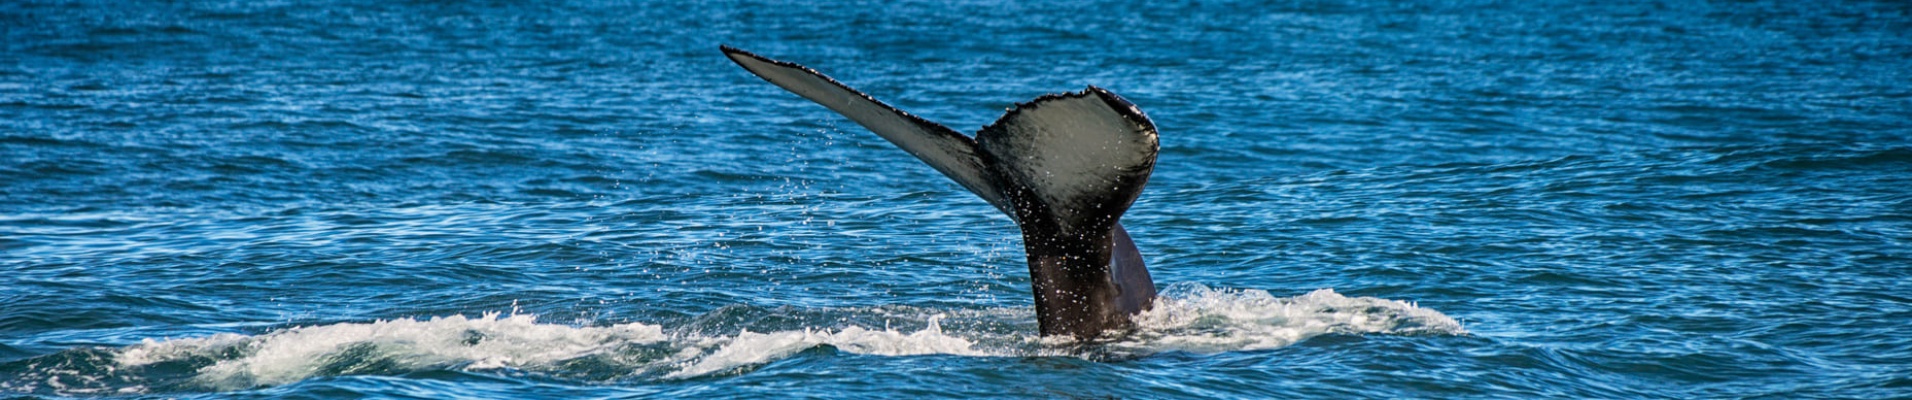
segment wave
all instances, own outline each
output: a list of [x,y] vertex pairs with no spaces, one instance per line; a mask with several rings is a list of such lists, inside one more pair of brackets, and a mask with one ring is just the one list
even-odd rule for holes
[[[852,354],[882,356],[947,355],[977,357],[1141,357],[1167,351],[1207,353],[1278,348],[1324,334],[1465,335],[1465,329],[1451,317],[1406,302],[1366,297],[1346,297],[1326,288],[1296,297],[1277,297],[1260,290],[1215,289],[1193,284],[1178,284],[1165,289],[1152,310],[1137,317],[1137,329],[1114,339],[1087,344],[1035,336],[1027,309],[944,310],[883,308],[824,309],[802,320],[847,322],[840,326],[805,326],[752,332],[753,326],[701,326],[695,323],[673,328],[638,322],[593,327],[541,322],[534,315],[493,313],[293,327],[255,335],[225,333],[199,338],[151,339],[119,348],[80,348],[0,365],[0,390],[61,394],[115,394],[181,391],[225,391],[284,385],[315,377],[351,375],[393,375],[432,370],[517,371],[586,382],[684,379],[747,373],[756,367],[824,347]],[[874,326],[876,321],[897,321],[914,329]],[[946,320],[957,320],[958,329],[944,329]]]

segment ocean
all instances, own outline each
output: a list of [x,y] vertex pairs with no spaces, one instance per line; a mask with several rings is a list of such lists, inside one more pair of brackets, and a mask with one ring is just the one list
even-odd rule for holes
[[[1494,1],[840,2],[154,1],[16,0],[0,4],[0,398],[1912,398],[1912,22],[1912,4],[1898,1]],[[1145,191],[1123,218],[1162,293],[1135,331],[1091,343],[1039,337],[1018,227],[979,198],[853,122],[756,78],[723,57],[719,44],[806,65],[907,111],[968,134],[1039,95],[1104,87],[1135,103],[1160,129],[1160,154]]]

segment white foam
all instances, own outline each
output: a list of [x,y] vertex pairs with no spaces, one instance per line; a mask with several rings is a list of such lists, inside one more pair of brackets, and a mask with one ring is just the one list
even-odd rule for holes
[[378,361],[384,368],[409,369],[460,366],[476,369],[539,366],[611,350],[622,344],[655,342],[666,339],[659,326],[635,323],[601,327],[578,327],[536,323],[533,315],[501,317],[495,313],[474,319],[461,316],[437,317],[426,320],[406,319],[300,327],[252,337],[224,333],[207,338],[160,341],[148,340],[125,349],[115,359],[123,368],[194,356],[211,356],[235,352],[243,356],[222,360],[198,370],[197,383],[216,389],[232,389],[291,383],[326,372],[322,368],[339,368],[330,362],[356,351],[362,359]]
[[891,356],[938,354],[985,356],[970,340],[944,333],[934,316],[926,328],[912,333],[850,326],[839,330],[813,329],[759,333],[744,331],[734,336],[668,336],[659,326],[635,323],[596,328],[537,323],[532,315],[487,314],[478,318],[457,316],[298,327],[256,336],[222,334],[201,338],[154,340],[120,349],[114,359],[119,368],[133,368],[157,363],[202,357],[222,359],[197,371],[194,383],[217,391],[286,384],[316,376],[354,372],[348,364],[373,365],[388,372],[436,368],[549,370],[568,360],[614,352],[622,346],[661,343],[675,349],[675,354],[662,358],[605,357],[611,361],[625,361],[632,374],[661,366],[669,368],[668,378],[688,378],[774,361],[824,344],[849,353]]
[[717,349],[700,357],[683,368],[666,376],[672,378],[693,377],[781,359],[801,351],[821,345],[828,345],[849,353],[892,356],[939,354],[982,356],[1007,354],[992,354],[975,349],[972,341],[943,333],[937,321],[941,317],[932,317],[930,325],[922,330],[907,334],[892,330],[875,331],[852,326],[833,333],[809,329],[758,334],[745,331],[733,338],[707,341]]
[[[1025,326],[1032,315],[1025,307],[942,311],[984,331],[944,331],[938,311],[896,314],[882,308],[815,310],[835,317],[817,320],[893,320],[925,322],[924,328],[913,332],[851,324],[757,333],[740,326],[737,334],[668,333],[658,325],[631,323],[599,327],[538,323],[535,316],[487,314],[476,318],[456,316],[296,327],[253,336],[226,333],[200,338],[153,340],[114,350],[106,377],[41,369],[45,382],[0,382],[0,387],[27,388],[43,385],[62,393],[88,393],[104,389],[125,391],[131,383],[144,383],[138,371],[157,363],[182,362],[200,366],[188,386],[228,390],[287,384],[321,375],[384,374],[433,369],[516,369],[599,379],[623,379],[635,377],[688,378],[728,372],[785,359],[803,351],[826,345],[851,354],[898,356],[938,354],[984,357],[1089,356],[1065,339],[1041,339],[1034,332],[1002,331],[1002,325]],[[1177,284],[1165,290],[1151,311],[1138,316],[1136,332],[1100,347],[1107,354],[1143,355],[1164,351],[1220,352],[1277,348],[1324,334],[1466,334],[1458,322],[1436,311],[1400,301],[1366,297],[1347,297],[1325,288],[1297,297],[1277,297],[1260,290],[1214,289],[1199,285]],[[567,362],[591,357],[585,364]],[[116,377],[121,384],[101,382]]]
[[1139,332],[1133,338],[1117,343],[1121,347],[1151,351],[1174,350],[1204,352],[1255,350],[1283,347],[1321,334],[1465,334],[1463,327],[1447,315],[1406,302],[1368,297],[1349,298],[1328,289],[1319,289],[1304,295],[1290,298],[1279,298],[1261,290],[1212,289],[1198,284],[1177,284],[1164,291],[1151,310],[1134,318]]

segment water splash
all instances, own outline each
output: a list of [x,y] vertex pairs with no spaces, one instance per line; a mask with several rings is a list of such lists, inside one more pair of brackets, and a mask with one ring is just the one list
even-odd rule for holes
[[1347,297],[1328,289],[1319,289],[1301,296],[1280,299],[1263,290],[1214,289],[1198,284],[1181,283],[1170,286],[1157,301],[1154,308],[1135,318],[1139,331],[1127,340],[1119,341],[1114,345],[1141,351],[1178,351],[1212,352],[1268,349],[1282,347],[1322,334],[1466,334],[1465,329],[1455,320],[1439,312],[1402,301],[1365,297]]
[[316,376],[395,372],[454,367],[470,369],[535,368],[614,350],[624,345],[665,341],[661,327],[637,323],[598,327],[577,327],[538,323],[532,314],[503,317],[493,312],[478,318],[457,316],[298,327],[258,336],[221,334],[205,338],[156,341],[150,339],[120,351],[114,359],[121,368],[135,368],[168,361],[201,357],[220,359],[199,369],[194,381],[205,387],[225,390],[285,384]]
[[823,309],[824,320],[872,321],[871,314],[923,321],[923,328],[912,332],[856,324],[751,332],[752,326],[733,326],[735,334],[704,334],[712,329],[672,329],[645,323],[587,326],[541,323],[532,315],[454,316],[294,327],[258,335],[220,334],[207,337],[145,341],[121,348],[86,348],[0,365],[14,377],[0,383],[0,390],[65,394],[136,393],[155,391],[225,391],[282,385],[322,376],[399,374],[427,370],[516,370],[581,381],[668,380],[739,373],[825,345],[850,354],[885,356],[946,355],[981,357],[1051,357],[1143,356],[1162,351],[1220,352],[1277,348],[1324,334],[1465,334],[1459,323],[1439,312],[1396,300],[1343,296],[1327,288],[1287,299],[1259,290],[1215,289],[1184,283],[1166,289],[1153,310],[1137,317],[1136,331],[1087,351],[1064,340],[1037,338],[1033,332],[1004,332],[982,328],[947,331],[940,322],[952,313],[962,318],[999,319],[1030,318],[1030,314],[1007,309],[957,310],[899,315],[880,308]]
[[979,350],[972,340],[945,334],[937,322],[942,316],[932,317],[929,327],[916,332],[906,334],[893,330],[878,331],[852,326],[833,333],[806,328],[802,330],[765,333],[742,332],[733,338],[715,338],[704,341],[702,348],[714,350],[666,376],[670,378],[694,377],[732,369],[742,366],[760,364],[788,357],[801,351],[823,345],[828,345],[850,353],[891,356],[942,354],[976,356],[1003,355]]

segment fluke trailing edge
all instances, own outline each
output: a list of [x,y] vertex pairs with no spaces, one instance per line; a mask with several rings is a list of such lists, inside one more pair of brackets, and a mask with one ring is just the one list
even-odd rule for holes
[[1156,291],[1140,253],[1118,221],[1141,192],[1153,168],[1159,145],[1155,125],[1136,107],[1116,94],[1092,85],[1081,92],[1046,95],[1018,105],[972,138],[900,110],[805,67],[725,46],[721,48],[729,59],[765,80],[841,114],[905,150],[1002,211],[1018,224],[1023,235],[1041,334],[1092,338],[1108,330],[1129,327],[1131,315],[1150,309]]

